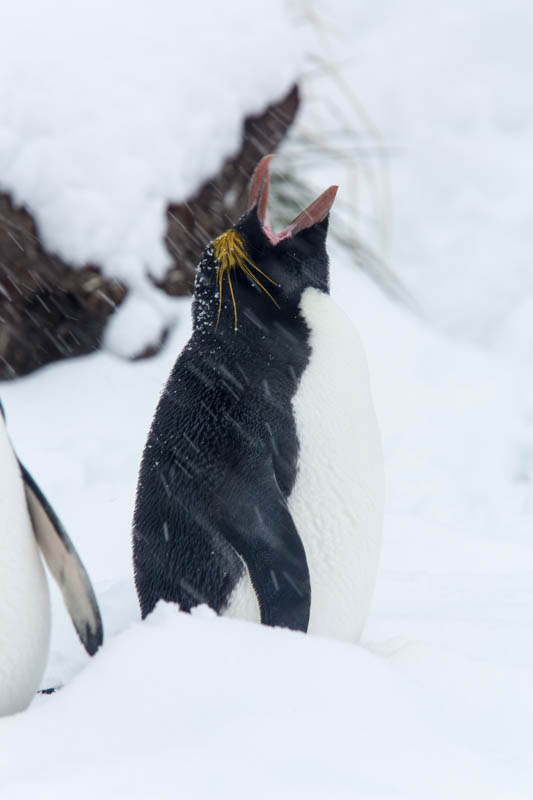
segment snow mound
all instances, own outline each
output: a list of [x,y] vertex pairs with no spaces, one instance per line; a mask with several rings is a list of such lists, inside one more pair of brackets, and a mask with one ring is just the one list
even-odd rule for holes
[[74,265],[94,263],[131,286],[142,283],[146,270],[160,278],[171,263],[163,242],[167,202],[185,200],[239,148],[243,115],[257,113],[288,90],[298,71],[299,56],[283,2],[271,1],[267,13],[260,13],[254,4],[230,0],[219,4],[203,0],[186,4],[157,0],[148,5],[139,0],[79,0],[30,0],[22,4],[1,4],[0,13],[0,190],[10,192],[17,203],[26,205],[34,214],[44,246]]
[[348,787],[358,797],[477,797],[493,797],[505,786],[496,767],[467,762],[471,773],[465,772],[464,742],[450,739],[449,727],[453,712],[441,705],[434,709],[415,682],[406,682],[399,668],[359,647],[327,641],[291,632],[220,618],[203,606],[191,616],[178,613],[176,606],[161,604],[143,624],[135,624],[111,641],[72,683],[55,695],[41,697],[26,714],[0,722],[10,732],[0,757],[4,797],[70,798],[117,797],[225,797],[238,798],[284,796],[343,797]]

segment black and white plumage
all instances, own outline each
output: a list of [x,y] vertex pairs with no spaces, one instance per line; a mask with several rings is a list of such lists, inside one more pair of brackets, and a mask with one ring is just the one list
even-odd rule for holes
[[47,662],[51,621],[48,586],[40,551],[59,586],[79,637],[88,653],[94,654],[103,641],[103,629],[97,602],[88,577],[71,541],[54,511],[28,471],[17,458],[7,434],[3,409],[0,405],[0,716],[20,711],[28,705],[39,687]]
[[170,374],[152,422],[141,465],[134,520],[133,545],[136,585],[144,617],[160,599],[177,602],[184,611],[205,602],[219,613],[349,640],[358,639],[367,613],[375,577],[381,530],[383,499],[383,472],[379,436],[370,396],[365,359],[354,329],[330,298],[326,239],[329,213],[337,188],[330,187],[277,237],[266,222],[270,157],[260,163],[252,180],[248,213],[206,248],[197,270],[193,308],[193,333]]

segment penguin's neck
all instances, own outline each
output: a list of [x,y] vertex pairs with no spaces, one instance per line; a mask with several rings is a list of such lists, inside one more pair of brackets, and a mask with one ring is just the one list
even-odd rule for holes
[[282,313],[274,314],[267,317],[258,315],[255,309],[246,306],[240,314],[237,330],[225,320],[216,328],[207,329],[203,327],[194,331],[193,338],[205,353],[211,353],[216,362],[216,358],[231,359],[245,368],[261,371],[276,366],[289,369],[291,365],[299,372],[303,362],[307,359],[309,348],[309,330],[304,319],[297,310],[293,315]]

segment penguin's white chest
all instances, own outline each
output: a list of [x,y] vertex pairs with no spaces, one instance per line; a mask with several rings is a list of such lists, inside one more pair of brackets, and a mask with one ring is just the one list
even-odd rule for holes
[[380,437],[371,397],[366,359],[358,335],[349,319],[328,296],[314,289],[307,289],[302,297],[301,310],[310,330],[311,357],[293,401],[299,444],[298,473],[288,504],[306,551],[311,581],[311,608],[309,633],[352,641],[358,640],[367,617],[374,586],[381,540],[384,497],[383,462]]
[[48,652],[50,625],[50,613],[47,581],[28,513],[23,485],[17,461],[10,444],[3,421],[0,417],[0,716],[22,710],[28,705],[39,686],[45,668]]
[[[380,437],[371,397],[366,359],[358,335],[349,319],[325,293],[309,288],[303,294],[300,307],[310,331],[311,356],[292,402],[299,444],[297,478],[288,502],[289,509],[305,548],[311,582],[311,611],[308,631],[317,635],[351,641],[359,640],[368,613],[374,586],[381,540],[384,494],[383,460]],[[227,611],[228,615],[259,621],[259,609],[248,576],[236,587]]]

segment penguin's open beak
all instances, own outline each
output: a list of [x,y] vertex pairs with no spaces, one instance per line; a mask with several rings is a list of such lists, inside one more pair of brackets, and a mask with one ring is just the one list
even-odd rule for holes
[[284,229],[279,234],[275,234],[268,223],[267,214],[268,196],[270,180],[269,170],[270,162],[274,157],[273,153],[263,157],[256,167],[251,180],[249,193],[248,212],[257,207],[258,217],[269,240],[275,245],[280,241],[288,238],[324,220],[329,213],[335,199],[338,187],[334,185],[325,190],[318,198],[311,203]]

